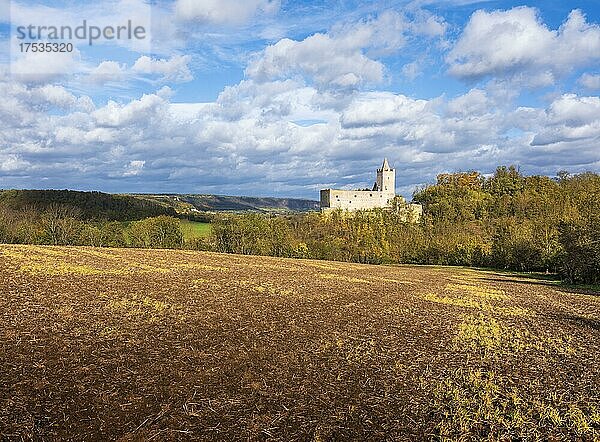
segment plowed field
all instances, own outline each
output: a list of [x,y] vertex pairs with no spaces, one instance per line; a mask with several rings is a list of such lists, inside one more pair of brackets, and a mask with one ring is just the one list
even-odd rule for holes
[[375,266],[190,252],[23,246],[0,246],[0,440],[274,440],[289,441],[481,439],[600,440],[600,295],[578,292],[540,280],[491,272],[447,268]]

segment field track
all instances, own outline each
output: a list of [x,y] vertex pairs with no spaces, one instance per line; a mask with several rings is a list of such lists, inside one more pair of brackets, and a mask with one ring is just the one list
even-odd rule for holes
[[134,250],[1,245],[0,250],[0,440],[141,440],[279,440],[283,441],[396,440],[492,440],[518,438],[529,440],[600,440],[600,295],[562,288],[545,281],[499,273],[435,267],[390,267],[178,251]]

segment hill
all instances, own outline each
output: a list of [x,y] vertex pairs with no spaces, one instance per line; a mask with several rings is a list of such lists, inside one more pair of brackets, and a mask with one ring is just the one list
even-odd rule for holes
[[179,215],[198,215],[202,212],[305,212],[319,209],[319,201],[295,199],[247,197],[208,195],[189,195],[167,194],[163,195],[141,194],[110,194],[99,192],[86,192],[66,190],[0,190],[0,208],[5,207],[12,210],[32,209],[38,212],[42,212],[52,205],[62,205],[75,208],[83,220],[100,220],[131,221],[161,215],[175,216]]
[[60,205],[72,207],[78,211],[81,218],[88,220],[105,220],[126,221],[137,220],[149,217],[164,215],[175,216],[176,212],[173,208],[162,205],[156,202],[125,195],[115,195],[98,192],[85,192],[66,190],[5,190],[0,192],[0,208],[5,207],[12,210],[32,209],[38,212],[42,212],[53,205]]
[[181,251],[25,246],[0,246],[0,440],[25,440],[353,440],[597,440],[600,430],[600,297],[518,275],[441,267],[379,266]]
[[319,210],[320,206],[318,201],[299,199],[260,197],[229,196],[213,195],[177,194],[154,195],[150,194],[136,194],[135,197],[159,203],[167,207],[172,207],[180,213],[209,212],[227,211],[232,212],[245,212],[249,211],[258,212],[304,212],[308,211]]

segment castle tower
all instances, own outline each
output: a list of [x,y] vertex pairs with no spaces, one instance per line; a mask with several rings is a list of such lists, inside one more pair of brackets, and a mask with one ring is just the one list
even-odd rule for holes
[[390,199],[395,197],[395,169],[392,169],[389,165],[387,158],[385,158],[382,167],[377,170],[377,177],[376,182],[377,190],[381,191],[385,194],[388,194]]

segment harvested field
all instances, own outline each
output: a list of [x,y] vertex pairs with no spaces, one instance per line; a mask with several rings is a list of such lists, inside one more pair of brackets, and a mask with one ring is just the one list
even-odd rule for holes
[[271,440],[294,441],[372,440],[537,440],[600,440],[600,295],[579,293],[539,280],[491,272],[429,267],[389,267],[191,252],[23,246],[0,246],[0,440]]

